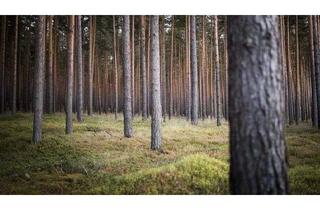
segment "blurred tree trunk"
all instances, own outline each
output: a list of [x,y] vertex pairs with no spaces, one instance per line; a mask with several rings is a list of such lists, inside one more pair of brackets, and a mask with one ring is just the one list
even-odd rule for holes
[[115,16],[113,16],[113,39],[114,57],[114,77],[115,95],[115,102],[114,100],[115,106],[115,118],[117,121],[118,105],[118,75],[117,64],[118,66],[117,57],[117,33],[115,20]]
[[231,166],[230,170],[231,192],[235,194],[288,194],[288,185],[286,159],[284,135],[282,88],[281,80],[282,80],[279,45],[278,20],[278,16],[231,16],[228,20],[229,60],[230,69],[229,73],[230,85],[229,103],[230,119],[230,136]]

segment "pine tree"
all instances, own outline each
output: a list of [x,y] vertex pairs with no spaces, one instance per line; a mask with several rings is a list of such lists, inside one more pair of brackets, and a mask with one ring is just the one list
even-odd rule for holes
[[234,194],[288,194],[288,187],[284,134],[284,117],[283,113],[284,109],[282,97],[282,77],[280,64],[278,20],[278,16],[232,16],[228,19],[229,61],[229,77],[230,81],[229,86],[230,136],[231,167],[230,170],[231,192]]
[[33,132],[33,142],[37,144],[41,141],[42,125],[43,104],[44,90],[44,85],[45,63],[45,21],[45,16],[39,16],[38,19],[37,24],[36,39],[35,62],[34,85],[34,109]]

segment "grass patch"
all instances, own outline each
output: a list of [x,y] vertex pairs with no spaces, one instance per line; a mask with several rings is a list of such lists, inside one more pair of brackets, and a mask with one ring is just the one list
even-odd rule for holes
[[[83,123],[74,122],[74,133],[71,137],[64,134],[65,116],[60,113],[53,115],[45,115],[44,118],[42,142],[38,145],[31,144],[32,128],[32,115],[19,113],[14,116],[0,116],[0,194],[228,194],[228,126],[226,122],[219,128],[210,120],[201,121],[198,126],[193,126],[182,118],[176,118],[163,123],[163,152],[154,152],[150,150],[150,120],[142,121],[140,117],[136,117],[134,121],[134,138],[128,139],[123,137],[123,123],[122,119],[115,121],[113,115],[95,115],[91,117],[86,117]],[[287,134],[289,161],[289,173],[291,190],[291,194],[320,194],[320,175],[319,171],[320,155],[320,134],[307,123],[287,128]]]

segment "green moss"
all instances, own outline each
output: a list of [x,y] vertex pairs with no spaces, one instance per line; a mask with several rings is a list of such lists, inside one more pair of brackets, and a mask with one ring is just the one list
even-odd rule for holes
[[[19,113],[14,116],[0,116],[0,194],[228,194],[228,136],[229,132],[227,122],[218,128],[211,120],[200,121],[198,126],[193,126],[184,119],[175,118],[163,123],[163,152],[155,152],[150,150],[150,120],[144,121],[138,116],[134,121],[134,138],[128,139],[123,137],[123,123],[121,117],[115,121],[113,115],[95,115],[91,117],[86,117],[83,123],[74,122],[74,134],[70,136],[64,135],[65,118],[64,114],[44,115],[43,138],[39,145],[31,144],[32,128],[32,115]],[[320,194],[320,176],[319,172],[320,154],[320,132],[307,124],[302,124],[298,126],[291,126],[287,128],[286,136],[288,143],[290,187],[292,194]]]

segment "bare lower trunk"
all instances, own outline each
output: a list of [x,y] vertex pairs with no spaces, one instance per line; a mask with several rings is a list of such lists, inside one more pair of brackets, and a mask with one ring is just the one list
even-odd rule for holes
[[155,150],[159,150],[161,146],[161,120],[162,116],[161,105],[160,79],[160,66],[159,43],[159,16],[151,16],[151,45],[152,49],[151,54],[151,58],[152,80],[152,113],[151,136],[151,149]]
[[77,38],[76,37],[77,45],[76,43],[77,49],[77,120],[80,122],[84,121],[83,120],[83,72],[82,53],[82,33],[81,20],[81,16],[77,16],[76,26]]
[[73,81],[74,61],[74,41],[75,17],[73,16],[69,16],[68,19],[68,38],[67,59],[67,73],[66,102],[66,134],[72,134],[73,129],[72,122],[72,109],[73,85]]
[[131,66],[130,57],[131,53],[130,44],[130,20],[129,16],[124,16],[123,31],[123,53],[124,53],[123,57],[124,79],[124,102],[123,106],[124,116],[124,136],[129,138],[132,137],[133,133],[132,128],[132,107],[131,86]]
[[33,142],[38,144],[41,140],[42,126],[43,103],[44,82],[45,66],[45,16],[39,16],[38,19],[38,23],[36,35],[36,45],[35,56],[36,60],[35,61],[34,84],[34,93],[33,97],[34,103],[34,109],[33,132]]
[[140,54],[141,52],[140,59],[140,63],[142,82],[142,89],[141,93],[142,97],[142,116],[143,120],[146,120],[147,118],[147,87],[146,68],[146,59],[145,50],[146,52],[145,45],[145,17],[143,16],[141,16],[141,32],[140,37],[141,43],[141,47]]
[[230,65],[229,81],[230,141],[231,164],[230,173],[231,192],[234,194],[288,194],[288,187],[284,134],[284,121],[283,116],[284,106],[282,98],[282,81],[279,45],[278,20],[278,16],[231,16],[228,20],[229,57]]
[[17,64],[18,46],[18,16],[15,16],[15,20],[14,37],[14,41],[13,58],[13,71],[12,88],[12,114],[14,114],[16,113],[17,101]]
[[196,30],[196,18],[195,16],[191,16],[191,22],[190,24],[191,30],[190,34],[191,38],[191,95],[192,99],[191,110],[191,123],[195,126],[198,122],[198,77],[197,58],[197,49]]

